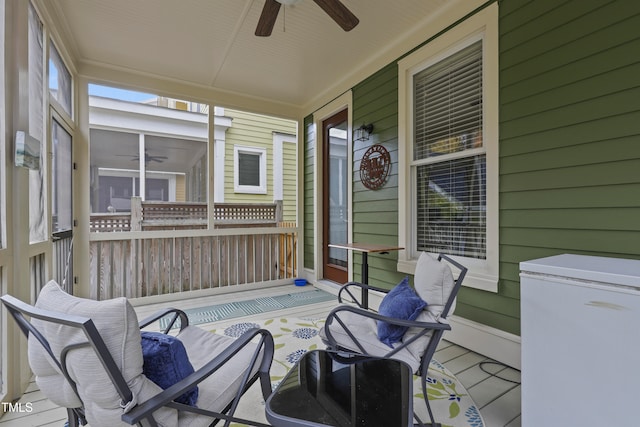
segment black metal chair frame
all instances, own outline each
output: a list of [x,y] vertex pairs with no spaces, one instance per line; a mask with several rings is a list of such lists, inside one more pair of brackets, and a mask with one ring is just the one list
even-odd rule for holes
[[[448,323],[432,323],[404,320],[383,316],[363,305],[358,294],[362,295],[369,291],[376,291],[386,295],[390,290],[356,282],[349,282],[342,286],[338,295],[339,303],[348,302],[357,306],[345,305],[340,306],[330,311],[325,324],[325,332],[327,337],[326,346],[330,349],[347,353],[353,353],[352,349],[342,348],[334,338],[329,327],[335,321],[340,325],[359,349],[361,354],[368,354],[358,339],[349,329],[348,325],[343,322],[338,315],[342,312],[352,312],[366,317],[396,325],[423,329],[409,340],[401,343],[384,355],[371,355],[381,357],[391,357],[431,331],[433,334],[421,359],[420,366],[416,374],[420,376],[424,398],[432,426],[442,426],[435,421],[429,402],[427,391],[427,380],[429,364],[445,331],[452,329]],[[459,273],[448,299],[440,315],[440,319],[446,319],[461,286],[468,269],[458,262],[446,255],[439,254],[438,261],[444,260],[456,267]],[[419,426],[425,425],[415,416]],[[345,300],[345,294],[349,296],[349,300]],[[353,291],[352,288],[357,288],[358,292]]]
[[[154,427],[158,425],[152,413],[162,407],[169,407],[177,410],[195,413],[213,418],[212,426],[225,419],[225,427],[233,422],[263,427],[270,426],[254,421],[241,419],[233,416],[242,395],[259,379],[263,396],[265,401],[272,391],[269,373],[274,353],[274,342],[270,332],[264,329],[252,328],[237,339],[216,357],[192,374],[146,401],[139,403],[128,412],[122,415],[122,420],[132,425]],[[115,387],[121,399],[122,408],[133,399],[133,395],[93,322],[90,318],[59,313],[31,306],[9,295],[5,295],[0,298],[22,331],[28,337],[30,333],[41,343],[80,399],[75,382],[70,377],[66,368],[66,359],[69,351],[86,346],[92,347]],[[173,401],[218,370],[222,366],[233,358],[236,353],[259,335],[259,341],[250,364],[255,367],[261,350],[264,356],[256,373],[251,375],[252,369],[248,369],[238,392],[222,413],[205,410]],[[47,340],[27,317],[81,329],[87,338],[86,342],[70,345],[63,349],[59,358],[54,354]],[[158,312],[138,322],[141,329],[167,316],[172,316],[163,332],[167,334],[180,319],[180,331],[188,326],[188,316],[181,310],[170,308]],[[83,408],[67,408],[69,427],[76,427],[87,424]]]

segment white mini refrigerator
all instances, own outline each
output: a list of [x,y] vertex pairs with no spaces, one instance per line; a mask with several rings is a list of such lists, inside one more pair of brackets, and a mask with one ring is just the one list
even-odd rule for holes
[[597,426],[640,427],[640,260],[633,260],[573,255],[566,254],[520,263],[521,276],[522,427],[557,426]]

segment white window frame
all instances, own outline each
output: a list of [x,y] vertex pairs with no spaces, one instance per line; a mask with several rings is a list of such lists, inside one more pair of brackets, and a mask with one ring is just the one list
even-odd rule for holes
[[[234,190],[236,193],[257,194],[267,194],[267,152],[266,148],[253,147],[234,145]],[[260,155],[260,185],[256,186],[244,185],[239,185],[239,153],[248,154]]]
[[453,257],[470,269],[463,283],[465,286],[494,292],[498,290],[499,261],[498,220],[499,213],[498,196],[498,112],[499,108],[498,103],[498,6],[494,3],[484,9],[398,62],[399,80],[399,171],[398,207],[399,211],[399,244],[406,249],[399,253],[398,271],[414,275],[416,262],[419,254],[416,248],[415,233],[417,220],[416,215],[416,195],[412,177],[413,147],[413,76],[425,69],[477,41],[482,39],[483,73],[483,140],[486,157],[486,198],[487,202],[486,221],[486,259],[478,259],[466,257]]
[[[74,91],[75,83],[72,70],[67,66],[67,62],[57,44],[52,37],[49,37],[49,44],[47,47],[47,98],[48,96],[50,106],[59,114],[64,121],[70,124],[75,123],[73,118],[75,113],[74,97],[75,95]],[[55,49],[58,58],[61,62],[61,66],[65,67],[65,71],[70,75],[70,99],[71,103],[70,107],[70,111],[67,111],[64,105],[57,100],[50,92],[49,82],[50,64],[53,60],[51,46]]]
[[[8,179],[7,164],[5,159],[6,153],[6,127],[5,120],[6,116],[5,102],[6,96],[5,94],[8,89],[5,73],[5,52],[7,48],[5,41],[5,29],[4,29],[6,5],[4,0],[0,0],[0,20],[3,24],[3,28],[0,32],[0,165],[3,165],[0,169],[0,294],[4,295],[7,291],[7,268],[11,261],[9,254],[6,230],[7,224],[7,212],[6,208],[7,192],[6,180]],[[0,314],[0,401],[5,401],[7,393],[7,386],[6,382],[9,364],[7,361],[8,349],[11,348],[13,353],[15,346],[8,346],[9,339],[5,331],[5,316]]]

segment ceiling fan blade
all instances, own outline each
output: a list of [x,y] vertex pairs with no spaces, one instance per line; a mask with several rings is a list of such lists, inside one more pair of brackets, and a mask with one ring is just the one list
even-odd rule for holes
[[349,31],[359,24],[359,19],[339,0],[314,0],[316,4],[322,8],[344,31]]
[[274,27],[281,4],[274,0],[266,0],[260,17],[256,28],[255,35],[263,37],[270,36]]

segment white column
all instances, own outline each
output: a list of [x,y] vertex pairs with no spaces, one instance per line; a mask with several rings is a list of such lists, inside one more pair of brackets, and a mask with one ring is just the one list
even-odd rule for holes
[[283,200],[284,193],[283,190],[283,171],[284,167],[283,162],[283,136],[276,133],[274,133],[273,140],[273,176],[274,200]]
[[141,200],[144,201],[146,192],[146,162],[145,139],[145,134],[140,132],[139,137],[139,184],[139,189]]
[[214,203],[223,203],[225,200],[225,188],[224,184],[225,164],[225,157],[226,143],[225,139],[216,139],[214,142]]

